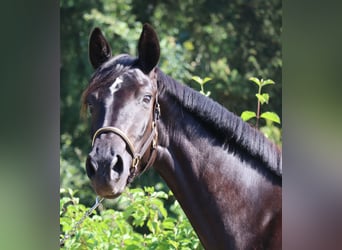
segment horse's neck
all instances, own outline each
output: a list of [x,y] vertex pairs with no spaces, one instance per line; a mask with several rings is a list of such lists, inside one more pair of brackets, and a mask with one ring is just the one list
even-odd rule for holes
[[[259,184],[261,177],[257,171],[241,161],[238,157],[220,145],[219,140],[190,114],[177,103],[173,103],[165,97],[160,100],[162,115],[159,123],[160,145],[158,149],[158,157],[155,165],[156,169],[166,182],[181,205],[199,237],[204,245],[213,249],[219,249],[224,246],[234,248],[238,246],[243,247],[242,242],[248,241],[252,235],[247,234],[242,236],[237,234],[241,229],[238,225],[244,225],[249,215],[244,210],[247,202],[257,210],[260,206],[257,195],[261,188],[268,188]],[[251,197],[255,196],[255,200],[246,200],[247,195],[241,196],[247,193]]]
[[[224,224],[221,220],[220,211],[215,207],[216,205],[215,197],[211,196],[208,187],[208,183],[201,176],[205,174],[204,164],[199,164],[195,161],[202,159],[200,158],[197,150],[194,150],[194,146],[188,141],[183,140],[182,143],[174,143],[173,138],[170,138],[170,143],[169,147],[165,147],[159,146],[158,151],[158,159],[154,167],[163,178],[176,197],[190,221],[201,241],[206,246],[213,246],[218,243],[218,241],[214,242],[216,237],[223,239],[221,234],[225,232]],[[193,157],[188,153],[193,149]]]

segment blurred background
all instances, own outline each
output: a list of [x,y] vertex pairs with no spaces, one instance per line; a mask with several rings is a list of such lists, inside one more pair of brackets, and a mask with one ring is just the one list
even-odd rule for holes
[[[262,79],[272,79],[277,84],[263,88],[270,96],[270,101],[264,111],[272,111],[282,116],[282,66],[281,43],[282,21],[282,4],[280,0],[266,1],[211,1],[207,0],[191,1],[105,0],[61,0],[60,5],[60,37],[61,45],[60,88],[61,135],[60,148],[60,177],[61,187],[81,190],[79,194],[83,203],[89,205],[94,201],[94,194],[84,169],[85,158],[90,148],[90,142],[88,122],[80,117],[80,101],[82,92],[86,87],[93,71],[88,59],[88,40],[91,30],[95,27],[101,28],[112,47],[113,55],[124,53],[136,55],[137,43],[143,23],[148,22],[155,28],[160,39],[161,55],[159,66],[164,72],[179,81],[199,91],[200,85],[191,78],[196,75],[202,78],[209,77],[213,79],[205,84],[205,92],[210,91],[210,97],[238,115],[245,110],[256,111],[257,105],[255,94],[258,90],[256,85],[249,81],[250,76]],[[134,182],[133,186],[155,185],[160,189],[168,189],[152,169]],[[260,125],[272,130],[271,137],[277,144],[281,146],[281,125],[266,124],[262,120]]]

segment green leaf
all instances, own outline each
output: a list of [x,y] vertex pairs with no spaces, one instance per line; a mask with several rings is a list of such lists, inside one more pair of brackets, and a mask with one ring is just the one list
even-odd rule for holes
[[154,195],[151,195],[152,197],[161,198],[167,199],[168,198],[168,194],[163,191],[156,191],[152,194]]
[[180,248],[179,247],[179,243],[175,241],[171,240],[168,240],[169,245],[171,245],[176,249]]
[[169,217],[168,218],[164,218],[166,219],[162,222],[162,225],[163,229],[170,229],[168,230],[174,229],[175,226],[174,219]]
[[203,84],[203,79],[197,76],[192,76],[192,78],[190,78],[200,84]]
[[262,95],[266,102],[267,104],[269,100],[269,94],[265,93],[262,94]]
[[243,121],[247,121],[252,118],[256,117],[256,113],[251,111],[244,111],[243,113],[242,111],[241,117]]
[[262,81],[261,85],[262,87],[266,85],[272,84],[276,84],[275,83],[273,80],[269,79],[268,79],[264,81]]
[[261,83],[259,79],[254,77],[250,77],[249,80],[254,82],[255,83],[259,86],[261,85]]
[[196,82],[202,86],[209,81],[213,79],[209,77],[205,77],[203,80],[201,77],[197,76],[192,76],[192,80],[196,81]]
[[155,190],[153,186],[151,187],[144,187],[144,191],[149,194],[152,194]]
[[203,80],[203,83],[201,84],[204,84],[213,79],[209,77],[205,77]]
[[261,104],[268,103],[269,98],[269,94],[265,93],[261,94],[263,95],[259,94],[256,94],[256,96],[260,102]]
[[265,112],[261,114],[260,117],[266,119],[270,120],[279,124],[280,124],[280,119],[278,115],[276,113],[272,112]]
[[146,225],[147,225],[148,228],[152,234],[157,234],[155,233],[159,230],[159,226],[157,221],[148,220]]
[[152,198],[151,203],[155,205],[156,207],[160,212],[165,219],[167,216],[167,211],[164,207],[164,203],[161,200],[157,199],[153,199]]

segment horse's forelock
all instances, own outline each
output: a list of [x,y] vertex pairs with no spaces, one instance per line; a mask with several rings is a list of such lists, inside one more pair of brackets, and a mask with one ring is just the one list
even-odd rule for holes
[[96,70],[92,76],[89,84],[82,94],[81,101],[81,108],[80,113],[81,117],[85,118],[87,113],[87,103],[86,99],[89,94],[97,89],[102,87],[106,83],[106,79],[115,79],[120,75],[126,70],[132,67],[136,66],[138,59],[127,54],[120,54],[110,59],[104,63]]

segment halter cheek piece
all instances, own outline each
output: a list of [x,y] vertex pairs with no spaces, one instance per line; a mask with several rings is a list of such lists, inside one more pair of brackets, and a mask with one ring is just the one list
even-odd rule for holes
[[152,165],[156,157],[156,151],[158,140],[157,121],[159,120],[160,112],[160,107],[157,96],[156,97],[154,109],[154,114],[152,124],[152,131],[150,135],[147,140],[143,143],[141,148],[139,152],[136,152],[133,144],[126,134],[118,128],[109,126],[99,128],[94,134],[92,140],[92,146],[93,148],[97,136],[105,132],[111,132],[121,137],[121,138],[125,143],[129,150],[132,157],[132,163],[130,169],[130,174],[132,178],[135,175],[142,158],[147,151],[150,146],[151,152],[147,163],[143,169],[140,174],[142,173]]

